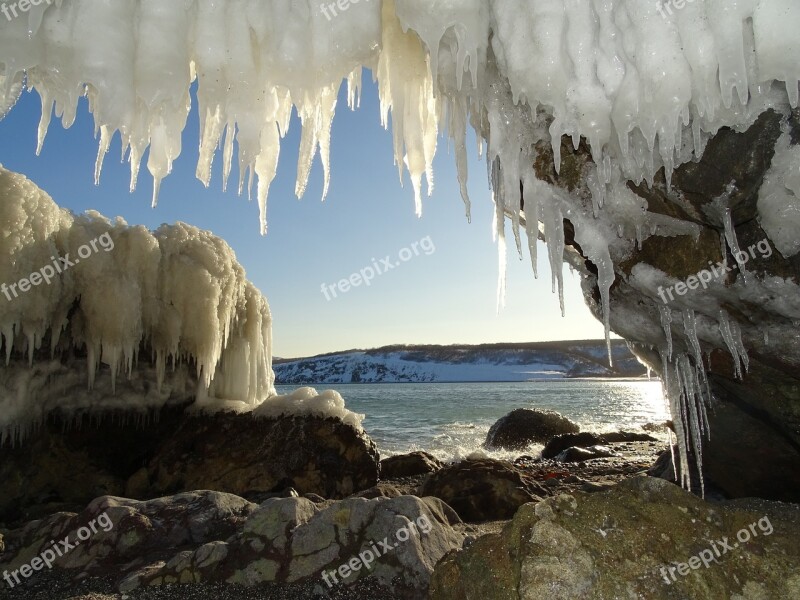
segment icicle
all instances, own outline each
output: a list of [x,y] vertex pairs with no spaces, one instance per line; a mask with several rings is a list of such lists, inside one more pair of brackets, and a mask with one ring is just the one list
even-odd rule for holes
[[467,222],[471,222],[471,204],[468,192],[467,184],[468,176],[468,161],[466,143],[467,111],[467,102],[466,98],[459,98],[451,105],[450,120],[450,133],[454,140],[458,178],[461,196],[465,206]]
[[724,214],[724,235],[735,261],[738,266],[745,284],[748,284],[748,276],[745,265],[746,265],[746,257],[744,260],[740,261],[739,257],[741,253],[735,230],[732,224],[731,208],[726,208]]
[[558,291],[559,300],[562,316],[565,316],[563,273],[564,234],[563,223],[563,216],[559,207],[552,202],[544,205],[542,211],[545,230],[545,234],[552,277],[552,292]]
[[670,309],[665,305],[659,304],[660,319],[664,332],[667,345],[667,358],[672,359],[673,341],[671,331],[672,314]]
[[[736,379],[743,379],[742,366],[747,370],[747,353],[743,346],[738,328],[734,321],[733,325],[729,319],[727,313],[720,308],[718,320],[720,332],[733,361]],[[735,338],[732,328],[732,324],[737,334]]]
[[535,175],[531,169],[525,171],[523,183],[524,201],[525,225],[531,263],[534,273],[534,277],[538,279],[538,250],[540,211],[539,200],[539,189],[540,182],[536,180]]

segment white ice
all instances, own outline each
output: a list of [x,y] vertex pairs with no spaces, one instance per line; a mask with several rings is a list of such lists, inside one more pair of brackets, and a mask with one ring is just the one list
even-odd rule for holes
[[[57,206],[49,196],[25,177],[0,167],[0,345],[4,350],[5,367],[0,369],[0,432],[43,413],[43,409],[83,407],[128,399],[127,404],[152,406],[165,401],[176,387],[175,372],[190,366],[198,397],[241,402],[253,405],[274,394],[271,349],[271,314],[266,300],[248,280],[228,244],[208,232],[180,223],[151,232],[142,227],[130,227],[122,220],[110,221],[94,211],[77,217]],[[55,356],[69,364],[74,353],[86,354],[82,371],[84,392],[65,394],[65,375],[61,361],[45,362]],[[152,371],[152,391],[143,390],[137,383],[143,369]],[[16,354],[26,358],[30,367],[11,360]],[[31,286],[18,283],[23,280],[34,281],[34,272],[38,283]],[[194,393],[194,387],[183,382],[178,386]],[[161,391],[167,381],[167,397]],[[139,356],[142,349],[152,355]]]
[[[294,108],[303,126],[296,190],[302,196],[316,152],[321,156],[327,190],[331,123],[341,82],[348,81],[351,103],[356,104],[362,68],[369,68],[378,82],[383,122],[392,124],[395,163],[409,173],[418,214],[422,211],[423,177],[431,191],[438,134],[444,132],[453,139],[462,193],[468,210],[465,131],[470,125],[485,145],[496,206],[495,230],[501,253],[500,293],[504,287],[506,217],[520,253],[522,223],[529,238],[544,234],[557,288],[561,287],[561,260],[576,261],[563,246],[563,218],[570,220],[587,258],[597,267],[603,317],[608,329],[613,268],[631,249],[627,241],[691,233],[671,220],[650,215],[626,187],[627,182],[651,182],[662,167],[669,184],[674,168],[700,155],[710,137],[722,127],[744,129],[768,107],[798,106],[800,4],[795,0],[700,0],[666,11],[656,0],[363,0],[337,12],[315,0],[140,0],[136,1],[64,0],[63,4],[0,23],[0,113],[12,106],[22,80],[42,97],[41,145],[53,112],[67,127],[73,122],[80,96],[87,95],[100,141],[96,171],[98,179],[111,138],[119,133],[130,162],[133,187],[146,149],[156,202],[160,183],[179,157],[190,102],[189,85],[196,80],[201,126],[198,177],[208,185],[213,157],[222,145],[224,185],[237,158],[240,191],[256,182],[263,232],[269,186],[276,173],[281,141]],[[781,149],[758,205],[761,222],[781,252],[790,257],[799,250],[783,223],[797,223],[798,163],[795,150]],[[695,348],[671,355],[675,418],[687,409],[687,425],[700,424],[700,415],[690,411],[697,394],[678,391],[699,383],[686,365]],[[564,171],[562,138],[576,147],[584,140],[594,160],[572,173]],[[552,156],[555,172],[589,183],[590,197],[552,186],[547,171]],[[192,341],[207,372],[220,347],[217,339]],[[131,353],[131,330],[124,330],[115,344],[121,358]],[[238,367],[228,363],[217,389],[228,389]],[[678,437],[691,446],[697,434]],[[243,357],[242,346],[231,351]]]

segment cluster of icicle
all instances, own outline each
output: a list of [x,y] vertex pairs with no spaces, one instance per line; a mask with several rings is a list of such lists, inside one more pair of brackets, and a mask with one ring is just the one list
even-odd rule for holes
[[[200,396],[255,404],[274,393],[271,359],[271,317],[267,301],[249,281],[230,247],[221,239],[183,223],[149,232],[145,227],[130,227],[121,219],[111,222],[95,211],[78,217],[58,207],[47,194],[23,176],[0,167],[0,281],[4,288],[0,300],[0,345],[4,350],[5,368],[0,368],[0,430],[36,411],[35,403],[48,401],[49,391],[37,392],[39,386],[29,378],[18,378],[16,361],[9,366],[13,354],[25,356],[32,366],[35,354],[55,356],[86,352],[89,398],[97,382],[97,401],[102,400],[108,381],[95,381],[102,364],[110,373],[110,395],[123,388],[142,362],[154,364],[158,389],[178,364],[191,364],[200,383]],[[44,270],[50,283],[38,275],[38,285],[21,287],[16,283]],[[71,398],[59,398],[58,407],[70,408]],[[138,357],[142,348],[152,352],[152,356]]]
[[[369,68],[378,83],[384,124],[391,119],[396,163],[401,175],[407,169],[420,213],[424,176],[429,192],[433,184],[432,165],[439,133],[446,132],[452,142],[468,216],[466,133],[469,124],[484,144],[497,209],[495,223],[501,258],[500,298],[504,290],[506,219],[510,219],[515,246],[522,254],[521,227],[525,229],[534,270],[537,238],[545,237],[555,287],[562,293],[561,266],[564,255],[563,219],[569,219],[584,255],[596,265],[605,326],[609,329],[609,291],[614,278],[613,261],[622,259],[631,239],[640,242],[650,235],[686,235],[694,232],[684,224],[648,213],[644,201],[627,189],[626,182],[650,182],[663,166],[668,180],[675,167],[701,154],[709,138],[722,127],[746,128],[763,110],[776,105],[798,106],[800,4],[795,0],[700,0],[678,7],[642,0],[377,0],[335,4],[309,0],[138,0],[134,1],[63,0],[62,4],[7,23],[0,18],[1,107],[11,106],[21,81],[41,94],[43,110],[38,142],[43,143],[53,109],[67,127],[73,122],[79,97],[87,96],[100,138],[96,177],[113,136],[119,132],[135,186],[141,160],[147,147],[156,200],[160,183],[181,151],[181,138],[191,102],[190,84],[196,80],[201,127],[198,177],[208,184],[212,158],[222,144],[225,185],[238,146],[239,189],[251,189],[255,175],[262,231],[266,231],[267,193],[276,171],[281,140],[294,108],[303,125],[296,192],[304,193],[313,159],[319,150],[328,190],[330,130],[341,82],[348,81],[350,106],[357,106],[363,68]],[[561,167],[562,136],[587,143],[594,161],[578,174],[592,194],[571,194],[539,179],[533,167],[544,151],[553,156],[556,170]],[[692,360],[695,377],[672,356],[667,392],[685,406],[702,391],[698,357]]]

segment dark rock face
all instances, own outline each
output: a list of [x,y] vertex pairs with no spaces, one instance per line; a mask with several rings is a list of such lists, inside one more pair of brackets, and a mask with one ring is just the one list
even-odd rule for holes
[[[627,598],[670,600],[678,598],[800,598],[800,547],[795,543],[800,532],[800,506],[757,500],[709,504],[663,480],[641,476],[624,482],[605,492],[565,494],[522,507],[501,533],[484,536],[461,552],[451,554],[438,564],[432,578],[429,599],[434,600],[515,600],[543,598],[556,600]],[[732,546],[728,551],[719,542],[724,539]]]
[[153,422],[137,429],[119,414],[84,421],[67,428],[64,420],[54,415],[19,447],[0,447],[0,523],[11,523],[34,518],[59,510],[75,510],[100,494],[145,499],[199,489],[210,489],[263,499],[269,493],[285,494],[292,487],[299,494],[312,493],[328,498],[342,498],[375,485],[378,473],[378,454],[375,444],[365,435],[335,419],[305,418],[257,419],[248,414],[187,415],[182,407],[164,409],[151,417]]
[[579,429],[578,425],[555,412],[535,409],[516,409],[496,422],[490,429],[484,444],[486,448],[513,450],[523,450],[532,443],[546,443],[556,435],[568,433],[577,433]]
[[379,456],[375,444],[365,435],[338,420],[309,417],[272,419],[254,419],[248,415],[221,414],[210,417],[190,417],[165,443],[147,469],[152,489],[164,495],[184,489],[211,489],[240,493],[280,490],[292,486],[299,494],[314,493],[327,498],[342,498],[373,485],[377,482]]
[[523,471],[504,461],[488,459],[464,460],[446,467],[428,477],[422,486],[421,495],[440,498],[455,510],[464,521],[477,522],[511,518],[520,506],[528,502],[537,501],[548,494],[547,490]]
[[544,459],[554,458],[559,454],[565,450],[572,447],[587,447],[607,443],[606,439],[596,434],[588,432],[573,434],[564,434],[558,435],[551,439],[546,445],[541,454]]
[[392,456],[380,461],[380,475],[382,479],[391,479],[409,477],[430,473],[439,470],[443,465],[443,463],[427,452],[420,451],[407,454]]
[[[676,365],[667,362],[679,354],[706,375],[713,398],[708,415],[711,437],[703,441],[704,474],[731,497],[762,497],[800,502],[800,336],[797,332],[800,302],[793,291],[800,282],[800,253],[788,258],[780,254],[761,225],[759,215],[759,196],[764,179],[774,160],[776,143],[785,130],[793,145],[800,143],[800,110],[781,107],[762,113],[747,130],[739,132],[723,127],[709,142],[701,159],[678,167],[669,188],[662,169],[652,186],[628,184],[629,189],[646,201],[646,217],[695,227],[699,235],[649,236],[639,245],[629,240],[611,249],[616,278],[610,290],[610,328],[630,342],[633,351],[663,379],[665,362],[658,350],[668,347],[663,323],[664,311],[671,322],[672,358],[666,361],[674,379]],[[732,269],[707,287],[696,289],[667,303],[635,276],[654,268],[681,283],[725,259],[731,265],[737,264],[725,242],[724,207],[730,208],[732,230],[742,250],[767,240],[773,250],[747,262],[748,284],[739,269]],[[541,147],[536,167],[540,177],[559,187],[589,198],[585,177],[591,158],[585,144],[575,151],[564,138],[560,176],[554,171],[551,151]],[[583,272],[584,295],[592,312],[603,319],[596,268],[575,240],[572,224],[565,218],[565,237],[571,264]],[[732,328],[739,329],[750,367],[741,379],[737,377],[731,353],[721,333],[720,310],[724,310]]]

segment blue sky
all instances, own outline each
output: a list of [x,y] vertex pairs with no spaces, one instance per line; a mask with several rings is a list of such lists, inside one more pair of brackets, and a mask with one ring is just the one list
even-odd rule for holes
[[[274,319],[274,351],[277,356],[292,357],[353,348],[367,348],[396,343],[489,343],[602,338],[602,326],[584,306],[578,277],[565,268],[566,319],[561,317],[557,297],[551,293],[550,273],[543,246],[540,250],[540,279],[535,281],[528,258],[520,262],[514,249],[509,254],[507,305],[498,315],[496,308],[498,257],[491,230],[493,208],[484,163],[471,152],[469,189],[473,204],[471,225],[467,223],[458,189],[453,157],[442,137],[435,163],[436,186],[433,196],[425,199],[422,218],[414,215],[413,191],[407,178],[401,188],[392,154],[391,134],[380,126],[376,86],[367,82],[359,111],[349,111],[343,89],[332,133],[332,182],[326,202],[321,203],[322,169],[317,158],[305,197],[299,202],[294,193],[300,126],[295,118],[282,147],[278,175],[271,189],[268,211],[269,231],[265,238],[259,235],[257,204],[237,195],[235,166],[228,192],[222,193],[221,155],[216,156],[211,186],[207,190],[194,176],[198,152],[198,116],[194,107],[184,133],[183,152],[162,184],[158,207],[151,209],[152,180],[143,161],[137,192],[129,193],[129,164],[120,162],[119,135],[107,155],[100,186],[93,185],[93,172],[97,146],[85,99],[74,125],[66,132],[55,118],[40,156],[34,156],[40,108],[38,94],[26,94],[0,125],[0,163],[29,177],[63,206],[77,213],[90,209],[150,228],[180,220],[213,232],[229,242],[250,278],[269,299]],[[396,264],[401,251],[428,236],[436,251],[416,255],[372,281],[327,300],[320,287],[333,284],[390,255]]]

